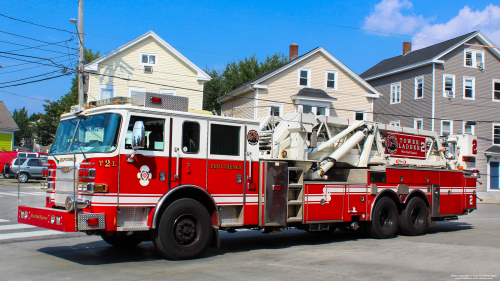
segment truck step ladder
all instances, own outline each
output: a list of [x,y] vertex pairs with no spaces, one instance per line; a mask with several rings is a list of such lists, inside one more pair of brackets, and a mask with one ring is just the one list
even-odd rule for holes
[[289,176],[288,179],[288,203],[287,222],[302,222],[303,218],[304,189],[304,184],[303,180],[304,176],[303,167],[288,167]]

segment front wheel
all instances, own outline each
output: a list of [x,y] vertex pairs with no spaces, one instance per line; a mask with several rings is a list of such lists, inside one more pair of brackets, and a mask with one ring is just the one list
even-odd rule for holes
[[427,221],[429,216],[429,212],[425,203],[422,199],[418,197],[413,197],[408,203],[406,207],[398,217],[398,223],[400,232],[404,235],[412,236],[416,236],[424,234],[426,230],[427,226]]
[[26,173],[21,173],[19,176],[19,181],[22,183],[26,183],[28,181],[29,177],[30,176]]
[[171,204],[164,212],[157,227],[153,232],[153,242],[159,252],[166,258],[175,260],[192,258],[198,255],[206,249],[211,239],[212,234],[212,230],[210,214],[204,206],[196,200],[190,199],[179,199]]
[[398,228],[397,218],[398,216],[397,206],[391,198],[387,197],[382,197],[376,204],[373,213],[371,222],[366,222],[366,230],[370,237],[380,239],[385,239],[390,238],[394,236]]
[[135,246],[141,243],[143,241],[142,240],[135,238],[127,236],[111,236],[101,235],[102,239],[107,243],[113,246],[121,248],[130,248]]

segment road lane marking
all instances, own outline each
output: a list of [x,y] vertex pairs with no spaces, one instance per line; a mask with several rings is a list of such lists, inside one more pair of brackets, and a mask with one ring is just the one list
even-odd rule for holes
[[10,222],[10,220],[4,219],[0,219],[0,223],[5,222]]
[[14,239],[17,238],[27,238],[41,236],[52,235],[65,234],[67,233],[59,231],[51,230],[45,230],[41,231],[36,231],[16,233],[0,234],[0,240]]
[[[46,195],[46,192],[20,192],[21,195]],[[11,195],[12,195],[12,194],[17,196],[18,192],[6,192]],[[0,194],[3,194],[3,192],[0,192]]]
[[5,230],[23,229],[32,228],[37,226],[35,226],[24,224],[12,224],[10,225],[0,225],[0,231]]
[[[13,194],[15,193],[0,192],[0,195],[16,196],[18,196],[18,194],[17,193]],[[21,196],[26,196],[22,194],[21,194]]]

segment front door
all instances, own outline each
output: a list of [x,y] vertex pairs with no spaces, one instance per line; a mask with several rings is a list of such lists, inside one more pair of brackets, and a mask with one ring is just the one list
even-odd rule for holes
[[207,133],[208,121],[203,119],[179,117],[172,117],[172,170],[171,175],[172,187],[179,185],[194,185],[206,189],[207,159]]
[[[168,191],[169,151],[169,141],[168,134],[170,127],[170,117],[147,114],[132,113],[126,123],[127,129],[120,157],[119,198],[119,204],[122,208],[128,205],[133,206],[155,206],[160,197]],[[137,151],[133,162],[130,163],[125,160],[133,152],[132,145],[132,137],[134,124],[139,121],[143,121],[145,128],[145,133],[146,139],[144,148]]]
[[492,189],[499,189],[500,183],[499,177],[500,175],[499,168],[499,164],[500,162],[490,162],[490,184],[489,188]]

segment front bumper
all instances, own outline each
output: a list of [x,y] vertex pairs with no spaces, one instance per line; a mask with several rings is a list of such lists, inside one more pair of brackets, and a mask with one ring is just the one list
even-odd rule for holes
[[67,232],[76,232],[75,221],[75,213],[70,213],[64,210],[49,208],[36,208],[24,206],[18,206],[18,222],[39,227],[60,231]]
[[69,232],[99,230],[105,230],[106,228],[105,213],[77,213],[78,217],[77,224],[78,222],[78,227],[76,227],[75,218],[75,213],[70,213],[65,210],[50,208],[36,208],[24,206],[18,206],[18,222],[26,224],[58,231]]

